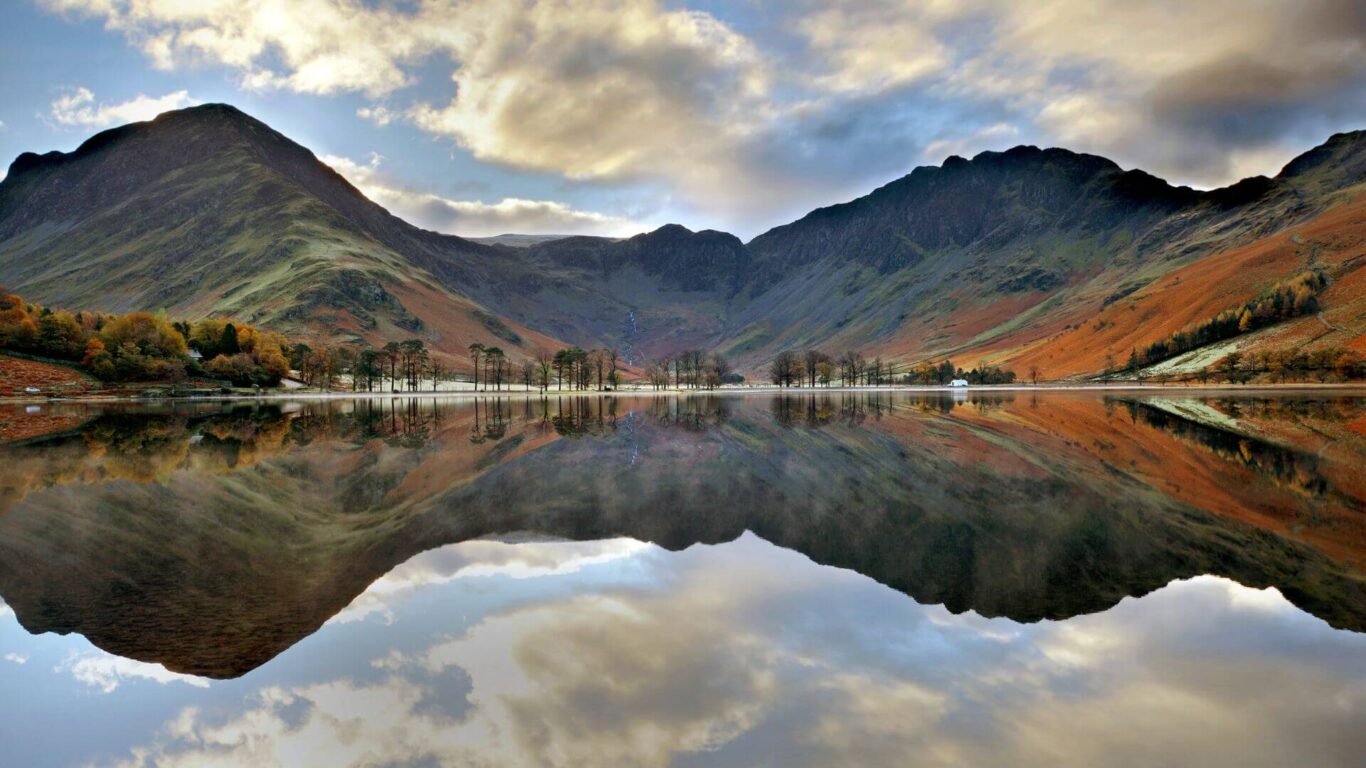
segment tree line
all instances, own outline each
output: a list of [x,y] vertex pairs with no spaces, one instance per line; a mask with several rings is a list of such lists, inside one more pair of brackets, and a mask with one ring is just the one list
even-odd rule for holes
[[1233,352],[1196,374],[1203,382],[1213,378],[1235,383],[1246,383],[1255,379],[1263,379],[1275,382],[1315,380],[1321,382],[1366,379],[1366,359],[1356,352],[1338,347],[1329,347],[1312,351],[1296,348],[1262,350],[1248,354]]
[[723,385],[741,383],[744,379],[742,375],[735,372],[726,357],[717,351],[709,352],[698,349],[690,349],[671,356],[662,356],[647,363],[645,376],[655,390],[669,389],[671,378],[674,387],[680,389],[688,388],[714,390]]
[[[283,335],[247,324],[211,318],[194,323],[170,320],[164,313],[133,312],[126,314],[57,310],[25,302],[19,295],[0,289],[0,349],[76,363],[102,381],[168,381],[176,384],[197,376],[225,380],[240,386],[273,386],[289,373],[288,342]],[[203,355],[197,358],[189,353],[192,346]]]
[[905,369],[878,356],[869,360],[860,352],[850,350],[836,357],[815,348],[800,352],[793,350],[783,350],[776,355],[769,368],[770,381],[780,386],[830,387],[837,379],[841,386],[879,386],[892,384],[947,385],[954,379],[963,379],[972,384],[1009,384],[1017,380],[1014,372],[991,366],[967,370],[956,368],[948,358],[938,363],[925,361]]
[[[1319,309],[1318,295],[1327,285],[1328,279],[1325,273],[1314,269],[1300,273],[1287,281],[1276,283],[1243,305],[1222,311],[1216,316],[1181,330],[1166,339],[1141,348],[1133,349],[1122,370],[1132,374],[1143,368],[1201,347],[1247,333],[1283,320],[1315,312]],[[1109,361],[1106,373],[1115,374],[1113,361]]]
[[516,362],[500,347],[474,342],[467,347],[471,364],[467,373],[457,371],[418,338],[390,343],[379,348],[344,346],[324,346],[313,348],[306,344],[296,344],[291,351],[291,361],[308,386],[331,389],[348,378],[354,391],[420,391],[429,385],[434,392],[445,382],[467,379],[476,390],[495,391],[511,390],[519,384],[527,391],[537,388],[546,392],[553,383],[558,389],[581,390],[610,390],[620,385],[620,357],[618,350],[609,348],[586,350],[576,346],[555,351],[539,350],[532,356]]

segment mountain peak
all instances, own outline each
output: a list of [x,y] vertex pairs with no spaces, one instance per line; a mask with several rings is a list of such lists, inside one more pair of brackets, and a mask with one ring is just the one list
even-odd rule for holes
[[1366,129],[1334,134],[1322,144],[1296,157],[1287,164],[1276,178],[1281,179],[1316,180],[1332,183],[1338,186],[1349,186],[1366,181]]

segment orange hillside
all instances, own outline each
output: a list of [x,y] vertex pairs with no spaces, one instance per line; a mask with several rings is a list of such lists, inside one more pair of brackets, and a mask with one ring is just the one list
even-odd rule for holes
[[1107,354],[1122,364],[1131,350],[1166,338],[1188,326],[1250,300],[1269,285],[1309,268],[1323,268],[1333,281],[1321,297],[1324,317],[1310,316],[1288,321],[1260,335],[1257,343],[1272,346],[1313,341],[1362,349],[1366,323],[1366,277],[1360,268],[1366,265],[1366,194],[1334,208],[1305,223],[1235,249],[1217,253],[1169,273],[1130,296],[1101,309],[1098,314],[1074,328],[1015,351],[999,341],[959,356],[966,358],[999,355],[1001,363],[1020,372],[1037,365],[1045,379],[1058,379],[1097,373],[1104,369]]

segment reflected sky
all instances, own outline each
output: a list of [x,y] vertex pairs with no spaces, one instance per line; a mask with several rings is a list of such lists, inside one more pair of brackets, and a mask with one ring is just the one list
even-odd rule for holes
[[0,690],[25,693],[0,698],[0,734],[15,765],[217,765],[906,765],[1052,765],[1355,765],[1366,742],[1366,636],[1333,629],[1296,609],[1274,589],[1256,591],[1213,576],[1180,581],[1100,614],[1028,625],[921,605],[854,572],[821,566],[748,534],[733,542],[672,552],[630,540],[465,542],[420,555],[387,575],[318,632],[244,679],[210,682],[104,654],[77,637],[29,637],[9,615],[0,616]]
[[54,430],[0,450],[0,765],[30,766],[829,765],[1356,765],[1366,748],[1366,605],[1362,571],[1366,406],[1358,399],[971,396],[961,397],[650,398],[124,406],[51,406]]

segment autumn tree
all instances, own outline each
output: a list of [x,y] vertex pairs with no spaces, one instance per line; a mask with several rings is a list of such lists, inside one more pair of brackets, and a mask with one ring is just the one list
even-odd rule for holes
[[4,293],[0,298],[0,347],[15,349],[28,349],[37,337],[37,326],[28,312],[26,304],[19,295]]

